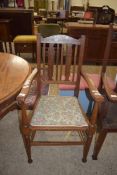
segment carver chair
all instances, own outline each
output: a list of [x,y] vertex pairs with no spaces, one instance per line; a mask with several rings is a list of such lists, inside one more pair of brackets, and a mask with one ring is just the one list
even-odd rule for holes
[[[103,87],[103,94],[105,98],[105,99],[101,106],[100,107],[97,124],[96,136],[94,149],[92,158],[95,160],[97,160],[98,155],[100,151],[108,133],[113,132],[117,132],[117,115],[116,117],[117,111],[117,68],[114,69],[114,68],[110,71],[109,61],[109,57],[111,52],[111,48],[112,44],[116,44],[117,42],[117,38],[114,39],[114,32],[112,24],[110,30],[108,37],[107,43],[106,46],[105,53],[107,56],[105,61],[106,69],[102,72],[101,79]],[[111,76],[112,79],[111,82],[109,81],[108,76]]]
[[[95,87],[93,86],[92,81],[90,81],[82,71],[82,65],[84,56],[85,42],[85,36],[81,36],[79,40],[73,38],[65,35],[55,35],[45,38],[41,38],[39,33],[37,36],[37,68],[33,70],[32,74],[28,78],[25,83],[20,93],[17,98],[18,103],[22,111],[21,119],[20,123],[21,127],[21,131],[28,159],[29,164],[32,162],[31,153],[31,146],[40,146],[72,145],[83,145],[83,156],[82,161],[86,162],[89,150],[95,129],[95,124],[97,116],[98,106],[103,102],[103,98]],[[91,96],[94,101],[94,105],[92,114],[89,120],[87,116],[83,111],[78,99],[80,79],[82,74],[87,83],[89,87]],[[39,97],[36,101],[33,110],[32,115],[28,115],[25,100],[27,96],[33,80],[37,76],[38,83],[38,91]],[[59,89],[59,84],[75,84],[74,96],[61,96]],[[50,139],[49,141],[44,139],[40,135],[40,139],[35,137],[35,133],[37,133],[48,132],[56,135],[60,134],[57,140]],[[49,84],[49,90],[48,95],[41,95],[40,91],[41,85],[44,82]],[[63,138],[64,134],[69,131],[73,131],[76,135],[74,139],[74,137],[69,140],[69,138]],[[43,70],[43,76],[48,70],[48,78],[41,79],[40,75],[40,71]],[[70,76],[71,72],[74,78],[70,79]],[[75,82],[75,72],[77,77]]]

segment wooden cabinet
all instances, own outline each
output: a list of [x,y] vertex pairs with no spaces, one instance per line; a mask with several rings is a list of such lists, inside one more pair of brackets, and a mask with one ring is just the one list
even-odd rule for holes
[[[68,23],[66,24],[67,30],[68,35],[69,35],[75,38],[79,38],[82,35],[86,35],[86,43],[85,58],[84,62],[87,64],[101,64],[104,53],[105,46],[107,37],[108,31],[109,26],[107,25],[100,25],[84,24],[72,23]],[[115,44],[113,43],[112,45],[110,57],[109,62],[112,64],[117,64],[117,46],[116,42]],[[116,32],[117,28],[114,29]]]
[[28,9],[12,8],[1,8],[0,11],[0,20],[11,20],[12,24],[11,28],[11,32],[12,38],[13,38],[18,35],[29,35],[33,34],[33,22],[34,20],[33,11],[32,9]]
[[12,20],[8,19],[0,19],[0,52],[3,52],[3,47],[2,42],[11,41],[12,39],[11,30],[12,24]]
[[12,39],[11,32],[11,30],[12,20],[8,19],[0,19],[0,40],[3,41],[8,41]]

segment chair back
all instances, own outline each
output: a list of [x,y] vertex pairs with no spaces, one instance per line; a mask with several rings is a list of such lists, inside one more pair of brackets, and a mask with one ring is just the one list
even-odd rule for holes
[[[101,76],[104,82],[107,81],[108,85],[109,88],[113,90],[117,89],[115,87],[117,86],[114,84],[117,84],[116,81],[117,81],[116,78],[116,73],[117,71],[114,70],[116,69],[110,70],[109,59],[110,57],[110,60],[112,56],[113,57],[112,51],[113,52],[115,53],[115,50],[113,50],[114,46],[113,48],[112,45],[116,45],[117,43],[117,38],[115,36],[116,33],[113,28],[113,24],[110,24],[107,38],[107,41],[104,54],[104,59],[103,63],[102,72]],[[108,80],[108,78],[105,79],[105,77],[111,77],[111,78],[113,81],[113,83]]]
[[5,42],[7,41],[3,41],[2,40],[0,49],[2,52],[15,54],[15,50],[14,43],[10,41]]
[[[113,24],[110,24],[109,27],[108,31],[107,38],[105,46],[104,54],[102,62],[102,66],[100,74],[100,78],[99,87],[100,91],[103,87],[103,79],[106,73],[106,77],[107,75],[108,79],[110,81],[109,85],[110,84],[112,83],[112,86],[110,87],[113,87],[113,84],[110,80],[111,78],[112,80],[111,72],[114,72],[111,70],[111,66],[109,66],[110,62],[109,64],[109,59],[110,59],[112,54],[112,50],[110,49],[112,49],[113,39],[114,33]],[[116,43],[117,41],[115,42],[114,40],[114,43]]]
[[66,35],[54,35],[49,37],[43,38],[40,37],[40,34],[37,34],[37,60],[38,68],[47,69],[48,71],[48,81],[49,83],[64,84],[75,84],[77,90],[78,89],[79,89],[80,80],[80,76],[81,68],[83,62],[85,47],[85,36],[80,36],[82,37],[78,40]]
[[43,37],[47,37],[53,35],[59,34],[60,32],[60,28],[59,24],[55,24],[49,23],[51,24],[40,24],[38,30],[40,34],[41,32],[41,36]]
[[112,41],[113,29],[113,24],[110,24],[107,37],[106,45],[104,53],[103,65],[102,69],[102,73],[105,73],[106,71],[106,67],[108,63],[110,55]]

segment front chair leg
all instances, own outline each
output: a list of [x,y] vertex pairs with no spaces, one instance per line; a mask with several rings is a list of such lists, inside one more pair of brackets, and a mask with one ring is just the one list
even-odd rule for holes
[[22,134],[23,138],[23,139],[26,151],[28,159],[28,163],[32,163],[31,152],[30,138],[30,137],[26,135],[27,136],[23,135]]
[[85,162],[83,163],[87,162],[87,157],[92,140],[93,136],[94,135],[88,137],[83,149],[83,155],[82,162]]
[[106,131],[102,130],[98,135],[97,139],[96,139],[93,153],[92,158],[93,160],[97,160],[97,157],[100,151],[106,137],[107,133]]

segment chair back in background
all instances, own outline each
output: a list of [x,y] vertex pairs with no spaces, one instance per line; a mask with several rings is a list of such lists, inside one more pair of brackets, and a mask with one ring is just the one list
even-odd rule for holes
[[42,38],[43,37],[47,37],[53,35],[55,35],[60,33],[60,28],[59,24],[55,24],[52,23],[48,24],[40,24],[38,28],[38,32],[41,33]]

